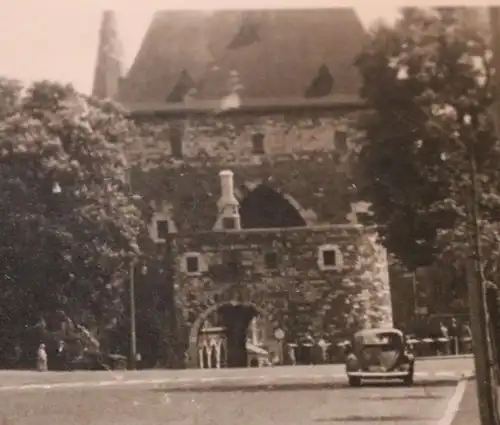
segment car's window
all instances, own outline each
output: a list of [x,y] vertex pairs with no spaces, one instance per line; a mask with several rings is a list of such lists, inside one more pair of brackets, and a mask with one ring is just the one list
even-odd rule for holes
[[367,334],[359,335],[355,337],[355,343],[358,347],[363,349],[372,348],[378,348],[384,350],[391,350],[400,349],[403,345],[402,339],[401,335],[393,332],[374,332]]

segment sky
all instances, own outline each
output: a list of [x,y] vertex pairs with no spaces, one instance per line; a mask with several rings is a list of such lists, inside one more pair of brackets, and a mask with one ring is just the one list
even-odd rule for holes
[[[347,6],[354,7],[363,23],[367,26],[381,18],[392,22],[397,16],[397,10],[404,2],[392,0],[253,0],[247,3],[235,0],[138,0],[0,0],[0,75],[18,79],[28,83],[35,80],[48,79],[72,83],[80,92],[91,93],[93,74],[97,54],[98,34],[102,11],[106,9],[115,9],[118,21],[118,29],[124,50],[124,64],[126,69],[131,65],[155,10],[164,9],[196,9],[300,7],[324,7]],[[430,0],[420,0],[419,5],[428,4]]]

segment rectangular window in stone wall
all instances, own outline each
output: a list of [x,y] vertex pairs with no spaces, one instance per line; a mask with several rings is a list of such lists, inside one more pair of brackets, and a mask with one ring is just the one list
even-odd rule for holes
[[324,250],[323,253],[323,262],[324,266],[328,267],[332,267],[337,265],[337,255],[336,251],[332,249],[333,250]]
[[171,153],[174,158],[179,159],[183,158],[183,147],[182,143],[183,133],[181,129],[176,127],[171,127],[169,130],[169,140],[171,148]]
[[278,268],[278,258],[277,253],[273,252],[267,252],[269,253],[265,253],[264,258],[265,268],[268,270],[274,270]]
[[252,135],[252,153],[258,155],[265,154],[264,139],[264,135],[260,133],[257,133]]
[[199,270],[199,258],[196,256],[188,256],[186,259],[186,269],[188,273],[197,273]]
[[321,270],[336,270],[338,271],[343,268],[343,258],[340,249],[337,245],[326,244],[318,247],[318,265]]

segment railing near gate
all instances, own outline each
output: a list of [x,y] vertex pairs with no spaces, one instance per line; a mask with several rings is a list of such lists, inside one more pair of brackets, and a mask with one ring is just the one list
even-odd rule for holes
[[416,357],[423,357],[442,356],[472,354],[472,337],[442,337],[440,338],[424,338],[420,339],[416,338],[409,338],[407,341]]
[[[337,363],[343,363],[345,348],[349,343],[348,341],[340,341],[333,343],[324,340],[320,340],[316,342],[307,342],[289,343],[285,345],[284,359],[284,363],[289,365]],[[413,353],[416,357],[428,357],[459,356],[472,354],[472,338],[468,337],[458,338],[443,337],[437,338],[418,338],[412,337],[406,340]]]

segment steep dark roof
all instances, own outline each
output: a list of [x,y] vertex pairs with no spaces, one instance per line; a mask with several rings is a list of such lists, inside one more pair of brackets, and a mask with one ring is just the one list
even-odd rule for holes
[[243,99],[274,99],[344,95],[357,95],[360,82],[359,77],[353,66],[353,60],[360,51],[366,38],[366,34],[354,10],[347,8],[325,9],[266,10],[236,11],[164,11],[156,13],[126,79],[121,84],[119,99],[126,103],[155,102],[166,102],[179,84],[183,85],[187,75],[194,82],[196,90],[190,90],[190,96],[204,100],[221,98],[229,92],[229,77],[236,72],[242,87],[240,95]]

